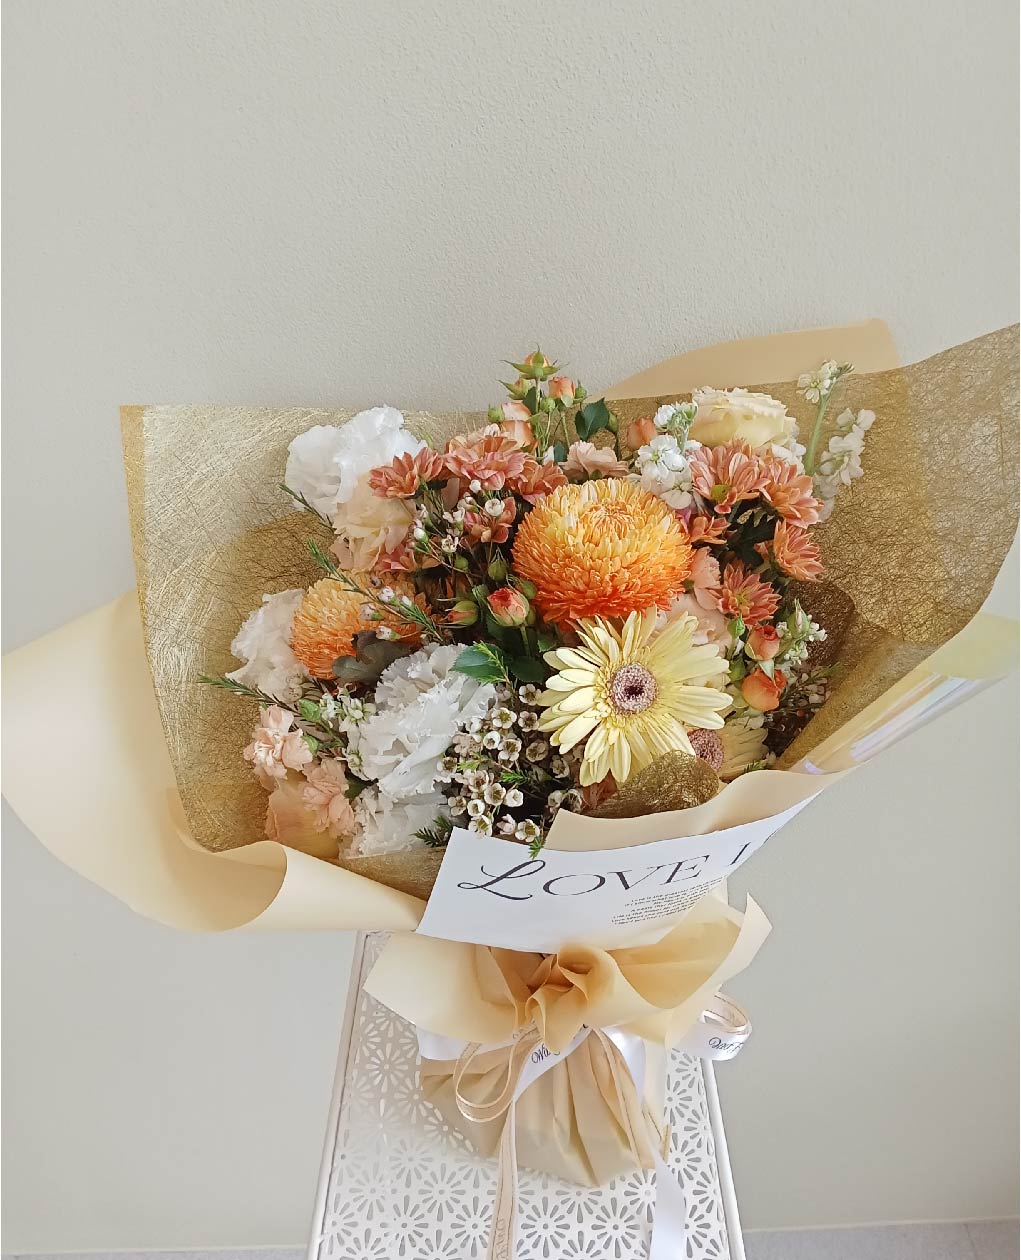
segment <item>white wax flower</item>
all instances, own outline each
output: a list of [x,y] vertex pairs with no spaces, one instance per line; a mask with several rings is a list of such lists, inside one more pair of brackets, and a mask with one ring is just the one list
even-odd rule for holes
[[263,597],[262,606],[251,613],[238,632],[231,645],[232,655],[246,663],[226,677],[261,691],[282,702],[291,702],[301,695],[302,685],[310,676],[295,657],[290,646],[291,629],[294,616],[305,594],[304,590],[293,589]]

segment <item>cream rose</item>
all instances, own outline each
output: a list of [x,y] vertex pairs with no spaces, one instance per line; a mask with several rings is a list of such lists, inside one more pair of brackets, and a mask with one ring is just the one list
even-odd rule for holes
[[696,416],[690,430],[689,437],[707,446],[716,447],[735,440],[745,442],[755,449],[774,443],[784,444],[794,430],[795,420],[787,414],[784,404],[768,395],[749,392],[743,389],[723,390],[705,388],[695,391],[692,397],[698,408]]

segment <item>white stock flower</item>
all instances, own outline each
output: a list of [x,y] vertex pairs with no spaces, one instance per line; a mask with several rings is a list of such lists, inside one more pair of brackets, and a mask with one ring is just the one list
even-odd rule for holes
[[663,405],[658,408],[653,418],[654,426],[661,431],[665,431],[673,420],[676,413],[680,406],[677,402]]
[[826,451],[819,460],[814,477],[813,493],[821,502],[820,520],[826,520],[832,512],[835,500],[840,489],[863,475],[862,458],[865,435],[875,421],[875,414],[868,410],[861,410],[857,414],[846,408],[837,418],[835,431],[829,440]]
[[291,627],[295,613],[305,594],[305,590],[293,589],[263,597],[262,606],[251,613],[240,628],[231,645],[232,655],[246,663],[226,677],[261,691],[282,702],[289,702],[298,698],[309,675],[293,654],[290,644]]
[[412,519],[399,501],[374,495],[366,478],[373,468],[389,464],[400,455],[418,453],[426,444],[405,430],[403,414],[393,407],[383,406],[360,412],[343,426],[315,426],[290,443],[284,483],[294,492],[302,494],[317,512],[331,520],[338,537],[336,552],[342,566],[364,570],[372,568],[382,551],[394,550],[406,533]]
[[685,454],[681,449],[676,438],[671,435],[661,434],[637,451],[635,457],[636,473],[631,475],[629,479],[663,500],[667,505],[676,510],[682,510],[692,504],[690,468]]
[[459,645],[430,645],[386,667],[375,690],[376,712],[356,725],[345,726],[362,777],[378,781],[381,793],[398,802],[434,790],[438,765],[457,732],[486,713],[497,693],[492,683],[483,684],[451,669],[462,649]]
[[805,397],[806,401],[817,404],[831,392],[839,370],[838,364],[831,359],[821,364],[818,368],[811,372],[799,375],[797,383],[797,390]]
[[396,800],[375,788],[367,788],[357,797],[353,806],[356,828],[355,837],[349,853],[353,856],[370,856],[406,850],[421,845],[415,833],[426,827],[431,827],[439,816],[448,816],[445,799],[439,792],[428,792],[407,800]]

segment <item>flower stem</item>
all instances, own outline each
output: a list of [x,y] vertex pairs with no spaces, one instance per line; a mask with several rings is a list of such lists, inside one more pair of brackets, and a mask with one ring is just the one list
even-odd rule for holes
[[813,475],[815,468],[815,458],[822,427],[822,422],[826,412],[830,395],[826,394],[821,398],[812,434],[809,442],[804,461],[805,472],[809,475]]

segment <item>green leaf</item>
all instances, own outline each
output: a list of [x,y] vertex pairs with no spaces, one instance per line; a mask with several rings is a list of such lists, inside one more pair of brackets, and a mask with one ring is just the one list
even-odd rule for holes
[[318,722],[320,718],[320,709],[318,704],[305,698],[298,701],[298,710],[301,717],[305,720],[311,722]]
[[347,799],[354,800],[365,790],[370,786],[370,782],[351,776],[349,772],[347,787],[345,793]]
[[408,655],[413,651],[412,646],[399,640],[382,640],[377,638],[374,631],[360,631],[354,638],[356,656],[344,656],[335,660],[332,668],[335,676],[343,684],[365,684],[377,682],[384,669],[396,660]]
[[575,427],[580,439],[587,440],[597,432],[610,426],[611,413],[605,402],[600,399],[580,407],[575,419]]
[[454,671],[484,682],[496,682],[506,678],[507,673],[504,655],[499,648],[486,644],[476,644],[463,649],[452,667]]
[[548,634],[540,633],[537,637],[537,642],[538,650],[542,653],[554,650],[558,645],[559,640],[556,636]]
[[545,683],[549,671],[542,661],[531,657],[521,657],[513,659],[509,662],[509,669],[512,675],[523,683]]
[[559,463],[563,463],[567,458],[568,454],[568,449],[564,442],[559,440],[553,444],[554,459]]
[[320,745],[319,741],[308,733],[303,734],[303,738],[311,753],[315,754],[318,752]]

